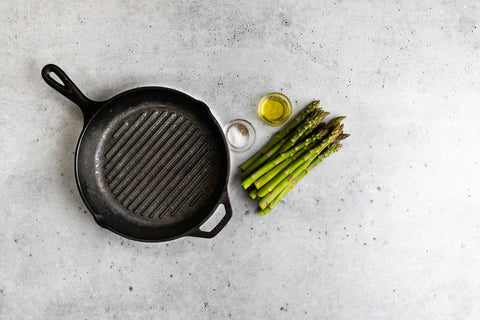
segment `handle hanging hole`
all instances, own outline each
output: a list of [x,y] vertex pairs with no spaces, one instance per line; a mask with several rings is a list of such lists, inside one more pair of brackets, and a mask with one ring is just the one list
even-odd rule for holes
[[55,72],[51,71],[52,72],[48,72],[50,73],[48,74],[50,78],[51,78],[60,85],[64,87],[66,87],[66,86],[62,79],[60,79],[60,78]]
[[220,222],[225,215],[226,213],[224,205],[220,205],[217,209],[213,214],[205,223],[200,226],[200,231],[209,232],[211,232]]

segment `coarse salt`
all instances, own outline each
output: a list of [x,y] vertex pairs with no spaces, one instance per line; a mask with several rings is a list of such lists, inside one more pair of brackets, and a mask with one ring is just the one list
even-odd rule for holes
[[232,125],[229,129],[227,133],[227,137],[229,141],[233,146],[237,148],[241,148],[247,145],[249,141],[249,131],[247,127],[243,124],[239,123]]

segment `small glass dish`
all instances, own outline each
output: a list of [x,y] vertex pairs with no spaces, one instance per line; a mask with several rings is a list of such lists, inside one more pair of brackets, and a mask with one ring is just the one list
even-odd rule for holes
[[254,128],[251,123],[245,120],[241,119],[236,119],[231,121],[226,125],[225,129],[225,133],[226,139],[229,145],[231,150],[237,152],[242,152],[248,150],[253,144],[255,140],[256,133]]
[[275,92],[265,95],[260,101],[258,107],[258,113],[261,120],[268,125],[273,126],[278,126],[282,125],[288,121],[292,113],[292,105],[288,97],[281,93]]

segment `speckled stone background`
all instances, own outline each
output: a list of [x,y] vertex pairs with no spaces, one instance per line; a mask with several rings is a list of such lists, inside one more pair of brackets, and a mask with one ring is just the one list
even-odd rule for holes
[[[0,319],[480,319],[480,143],[480,57],[480,4],[475,1],[267,1],[106,1],[1,1],[0,6],[0,153]],[[42,82],[39,71],[47,62],[60,65],[90,98],[102,100],[129,88],[156,84],[182,90],[207,103],[222,126],[236,117],[250,120],[258,131],[254,149],[260,148],[276,130],[261,123],[256,114],[256,103],[265,92],[282,91],[294,101],[294,114],[316,97],[331,115],[348,115],[344,130],[352,134],[342,150],[318,166],[266,217],[255,215],[255,203],[240,189],[237,167],[255,151],[232,155],[230,193],[235,215],[225,229],[214,239],[183,238],[167,243],[142,243],[126,240],[96,225],[77,192],[74,177],[74,148],[83,123],[80,109]]]

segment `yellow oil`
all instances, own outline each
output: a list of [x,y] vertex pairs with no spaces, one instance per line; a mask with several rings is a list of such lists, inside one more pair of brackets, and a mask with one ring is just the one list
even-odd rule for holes
[[270,96],[262,101],[260,104],[259,113],[262,118],[269,124],[273,125],[277,125],[282,124],[287,121],[290,115],[290,107],[288,102],[284,98],[276,96]]

